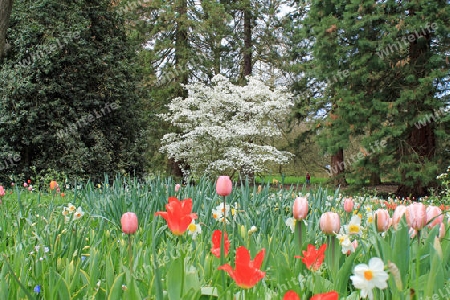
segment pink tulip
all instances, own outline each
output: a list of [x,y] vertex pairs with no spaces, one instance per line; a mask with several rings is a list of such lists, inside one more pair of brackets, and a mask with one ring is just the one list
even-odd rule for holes
[[23,186],[26,187],[28,187],[28,183],[24,182]]
[[306,197],[298,197],[294,200],[293,211],[293,215],[294,219],[300,220],[305,219],[308,213],[308,202]]
[[414,229],[415,230],[420,230],[425,226],[427,222],[427,218],[426,207],[421,203],[416,202],[414,203],[409,205],[406,209],[405,213],[406,219],[408,226]]
[[399,224],[402,217],[405,214],[406,210],[406,206],[404,205],[398,205],[396,208],[392,217],[392,224],[395,229],[397,229],[397,225]]
[[176,193],[177,192],[180,190],[181,186],[180,184],[175,184],[175,189],[174,187]]
[[121,221],[122,229],[123,233],[128,234],[134,234],[138,228],[138,219],[135,213],[129,212],[122,214]]
[[320,229],[326,234],[335,234],[339,232],[340,228],[340,219],[338,214],[333,212],[324,212],[320,218],[319,223]]
[[387,231],[390,225],[391,221],[389,214],[387,209],[377,209],[374,214],[374,216],[376,220],[376,227],[378,232],[383,232]]
[[444,216],[442,213],[442,211],[439,207],[431,205],[427,207],[426,211],[427,219],[426,223],[427,223],[429,228],[431,228],[443,222]]
[[232,189],[232,182],[229,177],[230,176],[219,176],[216,183],[216,193],[221,196],[227,196],[231,193]]
[[0,197],[3,197],[5,195],[5,191],[3,187],[3,186],[0,185]]
[[352,198],[344,198],[344,204],[343,202],[344,209],[347,213],[351,213],[353,211],[354,205],[354,200],[353,202]]

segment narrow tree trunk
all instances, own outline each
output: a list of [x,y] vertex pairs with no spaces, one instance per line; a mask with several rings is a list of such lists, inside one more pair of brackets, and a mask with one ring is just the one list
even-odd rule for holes
[[244,50],[243,54],[244,60],[244,76],[247,76],[252,74],[252,30],[251,21],[252,23],[251,9],[248,7],[244,9]]
[[[188,29],[188,23],[187,25],[188,18],[187,14],[188,10],[188,5],[187,0],[179,0],[178,5],[176,9],[178,13],[178,17],[176,21],[175,44],[175,68],[179,70],[179,75],[176,79],[178,84],[176,94],[175,96],[184,98],[188,97],[187,90],[181,85],[185,85],[189,83],[189,73],[188,66],[189,52]],[[176,161],[172,159],[168,162],[171,169],[171,174],[174,176],[183,176],[182,165],[184,165],[184,169],[190,168],[183,162]]]
[[372,167],[376,167],[376,171],[371,171],[370,176],[370,180],[369,184],[372,185],[372,186],[381,184],[380,168],[379,163],[378,157],[374,156],[377,154],[372,154],[373,157],[370,158]]
[[345,170],[344,153],[343,148],[339,148],[339,149],[336,153],[331,156],[331,170],[334,170],[333,175],[333,182],[335,185],[346,186],[347,184],[345,177]]
[[0,62],[3,58],[3,57],[6,53],[6,33],[9,26],[9,20],[11,15],[12,9],[13,0],[0,0]]

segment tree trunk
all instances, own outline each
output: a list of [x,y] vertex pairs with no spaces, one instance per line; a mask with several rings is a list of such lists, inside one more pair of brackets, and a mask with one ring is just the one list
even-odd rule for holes
[[[430,122],[425,127],[418,128],[414,125],[406,141],[408,146],[404,151],[406,151],[406,155],[417,158],[418,169],[427,161],[434,158],[436,149],[436,137],[434,131],[434,123]],[[429,54],[431,42],[431,32],[426,30],[421,30],[413,41],[409,43],[409,64],[415,68],[415,73],[418,78],[424,78],[429,71],[427,71],[425,66],[429,59]],[[396,195],[402,197],[406,197],[410,196],[415,197],[419,197],[427,195],[428,191],[428,186],[425,186],[420,179],[416,179],[413,186],[402,184],[397,189]],[[407,180],[408,176],[406,171],[402,171],[402,178]],[[417,99],[418,103],[425,103],[427,99]],[[418,44],[419,39],[423,38],[427,42]],[[415,15],[414,9],[410,9],[410,15]],[[415,83],[412,84],[411,89],[415,89]],[[424,97],[432,97],[435,95],[431,94]],[[433,107],[428,108],[432,113]],[[414,103],[412,103],[411,107],[415,107]]]
[[11,15],[12,9],[13,0],[0,0],[0,62],[3,58],[3,57],[6,53],[6,33],[9,26],[9,20]]
[[244,50],[243,54],[244,62],[244,77],[252,74],[252,28],[251,24],[252,20],[251,11],[250,7],[248,7],[244,9]]
[[[187,90],[181,85],[185,85],[189,83],[188,64],[189,55],[188,26],[188,18],[187,14],[188,10],[188,5],[187,0],[179,0],[178,5],[176,9],[178,13],[178,17],[176,21],[175,44],[175,68],[179,70],[180,75],[176,78],[178,86],[175,96],[184,98],[188,97]],[[174,176],[183,176],[182,166],[184,165],[184,169],[189,169],[189,167],[186,163],[177,161],[172,159],[168,162],[171,169],[171,174]]]
[[346,186],[347,184],[345,177],[345,170],[344,153],[343,148],[338,148],[340,149],[336,153],[331,156],[331,170],[333,170],[333,183],[337,186]]
[[374,156],[377,154],[372,154],[372,157],[370,158],[372,166],[373,168],[374,166],[376,167],[376,171],[371,171],[370,176],[370,180],[369,184],[372,186],[376,185],[380,185],[381,183],[380,169],[378,157]]

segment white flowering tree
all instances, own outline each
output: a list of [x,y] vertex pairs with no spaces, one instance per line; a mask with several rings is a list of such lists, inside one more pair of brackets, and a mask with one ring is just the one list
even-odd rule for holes
[[[271,89],[259,80],[249,77],[247,86],[238,86],[231,83],[228,79],[221,75],[216,75],[212,80],[212,86],[207,86],[200,83],[196,83],[185,86],[188,91],[188,98],[174,98],[168,106],[169,113],[162,115],[163,119],[170,122],[179,131],[167,134],[162,139],[162,146],[160,150],[177,161],[185,162],[189,167],[190,173],[194,175],[211,174],[232,174],[236,172],[247,174],[267,171],[269,164],[285,164],[293,157],[291,153],[277,150],[275,147],[268,145],[269,140],[282,134],[279,126],[286,118],[293,104],[292,95],[284,88]],[[184,165],[185,176],[188,171]]]

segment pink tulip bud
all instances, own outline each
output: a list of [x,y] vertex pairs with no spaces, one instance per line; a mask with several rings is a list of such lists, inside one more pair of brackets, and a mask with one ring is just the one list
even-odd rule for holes
[[395,229],[397,229],[397,225],[399,224],[402,217],[405,214],[406,210],[406,206],[404,205],[398,205],[396,208],[392,217],[392,224]]
[[427,219],[426,223],[427,223],[429,228],[431,228],[443,222],[444,216],[442,213],[442,211],[439,207],[431,205],[427,207],[426,211]]
[[353,202],[352,198],[344,198],[344,204],[343,202],[344,209],[347,213],[351,213],[353,210],[354,204],[354,200]]
[[427,222],[427,218],[426,207],[421,203],[416,202],[412,204],[411,204],[407,207],[405,212],[406,220],[408,224],[408,226],[414,229],[415,230],[420,230],[425,226]]
[[3,197],[5,195],[5,191],[3,187],[4,186],[0,186],[0,197]]
[[178,192],[180,190],[181,186],[180,184],[175,184],[174,190],[176,191],[174,192]]
[[138,219],[135,213],[129,212],[122,214],[121,221],[122,229],[123,233],[128,234],[134,234],[138,228]]
[[300,220],[305,219],[308,213],[308,202],[306,197],[298,197],[294,200],[293,211],[293,215],[294,219]]
[[339,232],[340,228],[340,219],[338,214],[333,212],[324,212],[320,218],[319,223],[320,229],[326,234],[335,234]]
[[227,196],[231,193],[232,189],[232,182],[229,177],[230,176],[219,176],[216,183],[216,193],[221,196]]
[[383,232],[387,231],[389,227],[391,222],[389,214],[387,209],[377,209],[374,214],[374,216],[376,220],[376,227],[378,232]]
[[23,186],[26,187],[28,187],[28,183],[24,182]]

